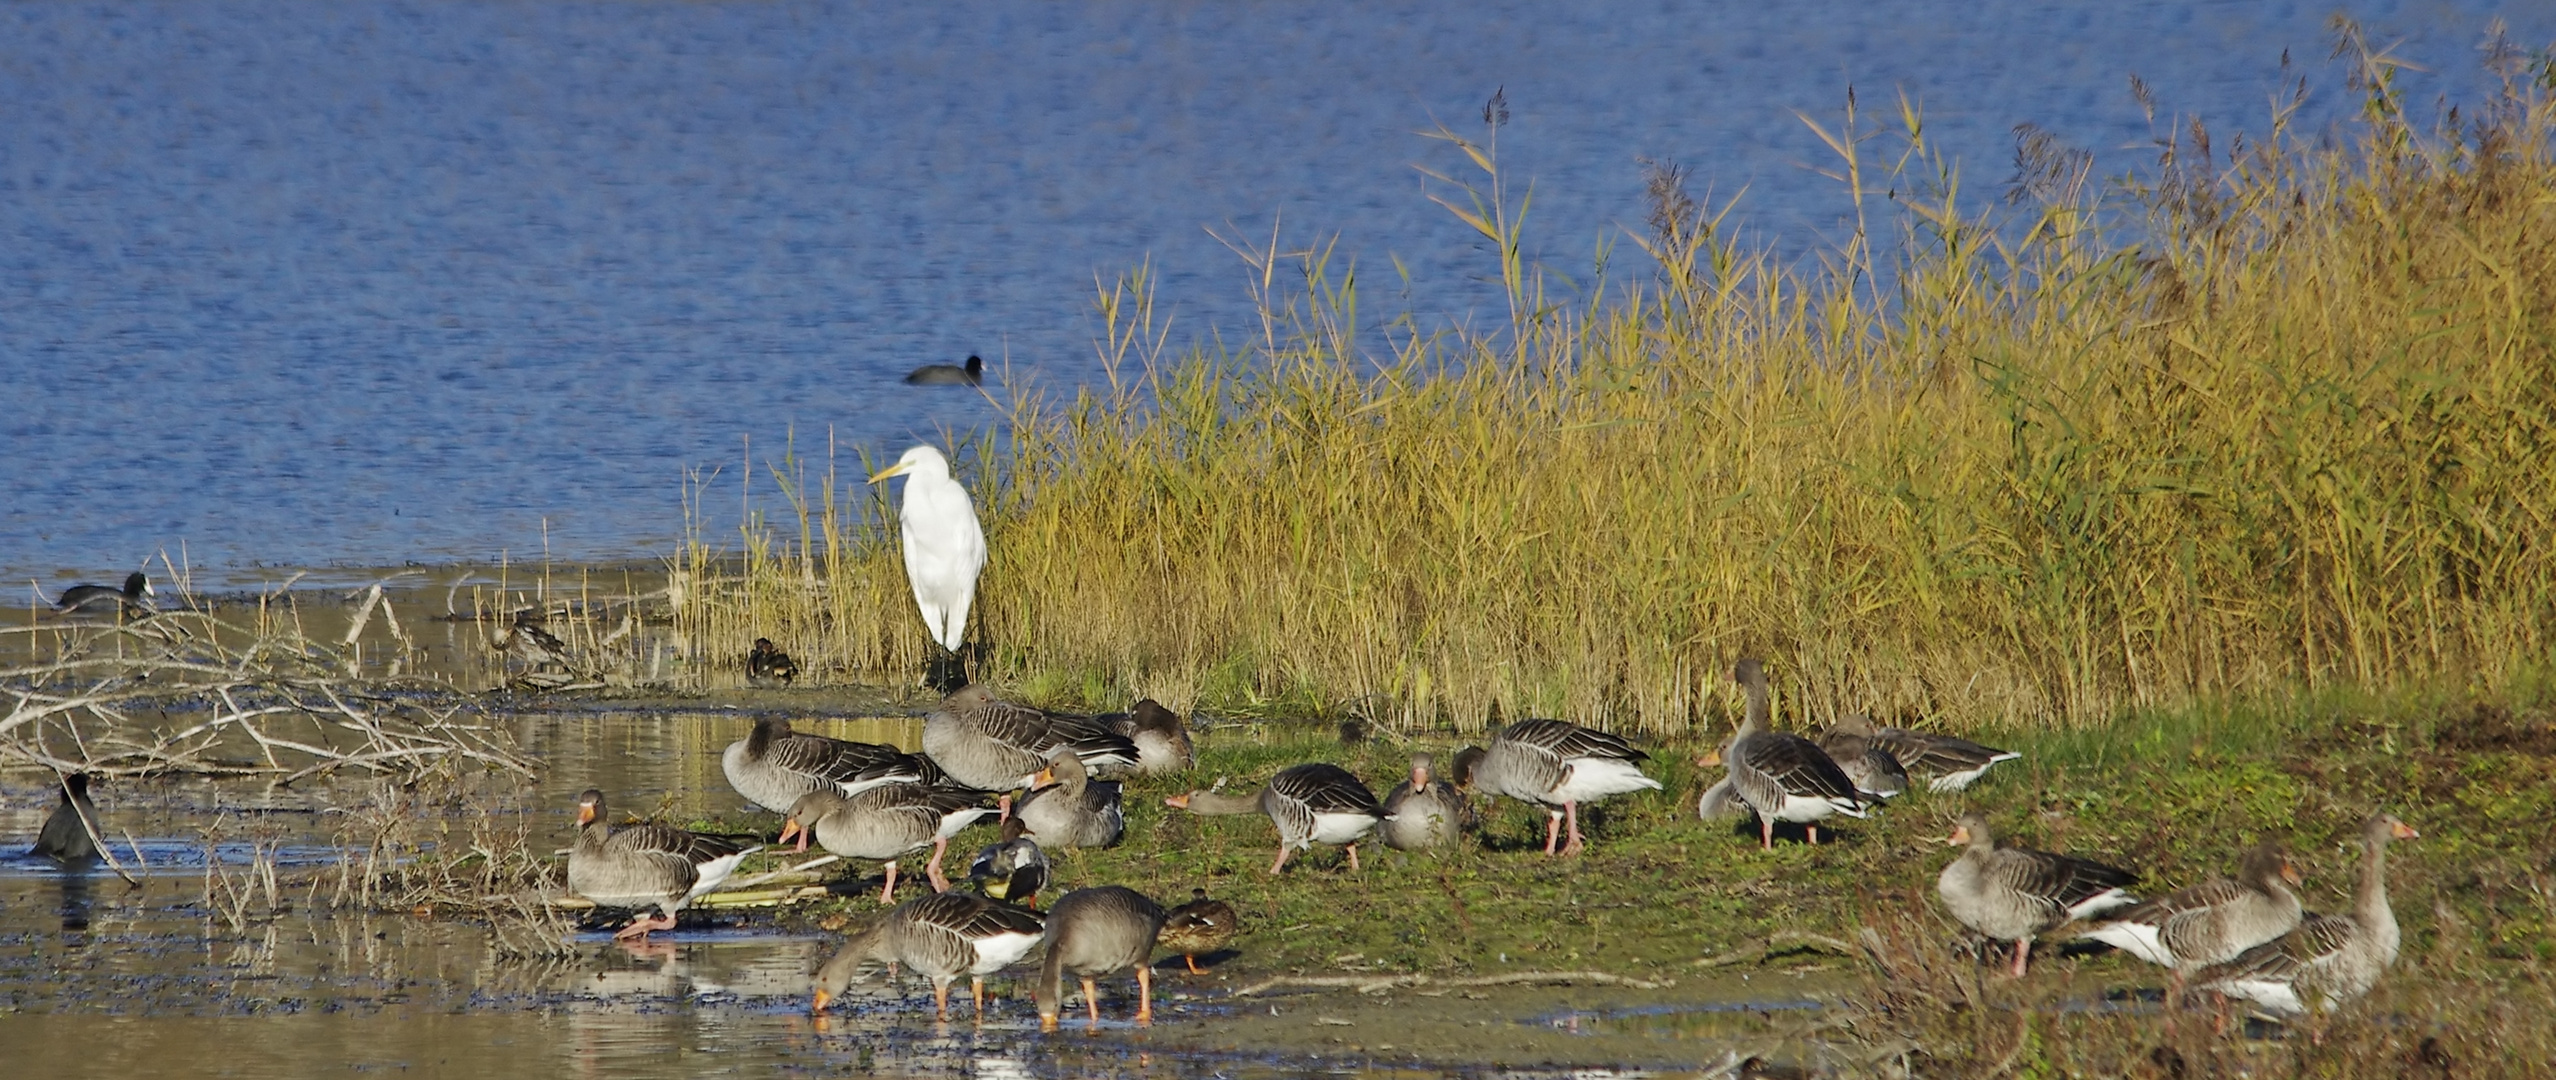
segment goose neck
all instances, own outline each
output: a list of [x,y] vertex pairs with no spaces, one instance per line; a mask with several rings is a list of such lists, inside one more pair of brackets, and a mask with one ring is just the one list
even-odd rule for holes
[[1210,816],[1241,815],[1261,812],[1261,790],[1255,790],[1247,795],[1231,795],[1209,791],[1192,792],[1188,798],[1187,807],[1192,813]]

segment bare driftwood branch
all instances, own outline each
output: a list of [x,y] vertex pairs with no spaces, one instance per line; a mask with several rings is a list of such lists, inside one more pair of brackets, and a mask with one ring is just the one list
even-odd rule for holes
[[530,776],[533,767],[493,726],[464,722],[477,706],[452,694],[401,696],[363,693],[346,678],[337,648],[286,629],[232,625],[203,612],[168,612],[131,622],[83,627],[59,647],[57,661],[0,670],[0,757],[70,772],[116,775],[163,773],[270,776],[281,784],[347,769],[406,779],[447,760]]

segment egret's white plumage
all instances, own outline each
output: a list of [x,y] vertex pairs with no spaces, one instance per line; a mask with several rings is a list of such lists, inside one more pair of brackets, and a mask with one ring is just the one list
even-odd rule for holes
[[951,475],[948,460],[935,448],[924,444],[907,450],[894,465],[869,478],[874,485],[897,475],[906,477],[900,512],[902,551],[912,590],[929,633],[945,648],[955,654],[962,644],[977,579],[988,555],[984,535],[968,492]]

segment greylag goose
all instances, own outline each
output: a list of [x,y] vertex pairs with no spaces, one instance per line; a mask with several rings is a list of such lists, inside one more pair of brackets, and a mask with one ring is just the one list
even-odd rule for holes
[[1585,843],[1576,823],[1577,805],[1614,795],[1662,786],[1642,773],[1638,764],[1649,756],[1616,736],[1559,720],[1525,719],[1507,726],[1479,758],[1467,761],[1469,782],[1494,794],[1545,807],[1548,814],[1546,854],[1553,856],[1567,824],[1568,840],[1559,847],[1558,855],[1577,855]]
[[2201,967],[2231,960],[2248,949],[2280,937],[2298,926],[2303,915],[2300,900],[2292,889],[2301,880],[2295,866],[2277,843],[2265,839],[2244,855],[2236,879],[2216,878],[2142,903],[2082,930],[2075,936],[2102,941],[2149,962],[2172,969],[2173,985],[2168,1000],[2178,999],[2185,978]]
[[676,913],[689,902],[718,888],[746,856],[762,848],[730,838],[697,834],[682,829],[654,823],[633,824],[616,830],[607,823],[604,795],[590,788],[578,800],[579,837],[569,853],[566,878],[569,891],[600,906],[638,909],[657,908],[661,914],[653,918],[643,914],[616,934],[616,939],[636,937],[644,940],[649,932],[674,928]]
[[1892,727],[1872,727],[1867,718],[1858,717],[1869,730],[1868,736],[1876,745],[1889,752],[1906,770],[1934,774],[1928,785],[1933,792],[1954,792],[1963,790],[1982,776],[1996,763],[2020,758],[2022,754],[1985,746],[1959,737]]
[[899,964],[927,977],[933,984],[937,1019],[948,1021],[948,990],[960,974],[969,974],[978,1017],[984,1013],[983,979],[987,975],[1021,960],[1042,941],[1043,919],[1036,912],[962,893],[940,892],[900,904],[850,940],[814,974],[813,1009],[821,1013],[835,997],[882,965]]
[[1190,974],[1204,974],[1195,961],[1197,956],[1216,952],[1231,942],[1239,930],[1239,915],[1228,902],[1208,898],[1203,889],[1193,888],[1192,900],[1170,910],[1156,939],[1159,947],[1182,955]]
[[1069,972],[1079,979],[1092,1026],[1099,1024],[1096,978],[1134,968],[1140,992],[1140,1003],[1133,1020],[1140,1025],[1151,1023],[1150,995],[1151,967],[1147,964],[1166,916],[1164,909],[1144,895],[1119,885],[1075,890],[1058,899],[1049,912],[1045,927],[1045,956],[1034,994],[1042,1031],[1056,1031],[1061,1010],[1062,977]]
[[768,716],[758,719],[748,737],[729,744],[722,756],[722,769],[730,785],[753,804],[784,813],[807,793],[824,787],[847,795],[888,780],[864,777],[864,773],[908,758],[893,747],[793,732],[789,718]]
[[1705,755],[1698,766],[1725,765],[1727,792],[1754,812],[1760,820],[1762,849],[1771,850],[1773,826],[1777,819],[1803,823],[1810,843],[1817,844],[1817,822],[1839,812],[1858,819],[1864,816],[1855,783],[1814,742],[1796,735],[1767,728],[1769,710],[1767,685],[1761,660],[1750,658],[1738,661],[1733,677],[1748,692],[1745,717],[1725,750]]
[[1081,760],[1072,753],[1059,752],[1053,761],[1033,779],[1033,790],[1015,805],[1015,817],[1022,822],[1029,837],[1045,848],[1105,848],[1117,844],[1125,832],[1120,783],[1092,780]]
[[2033,936],[2074,919],[2086,918],[2138,903],[2123,890],[2137,880],[2131,871],[2068,856],[1997,845],[1983,813],[1971,810],[1961,817],[1948,842],[1968,847],[1940,873],[1936,887],[1941,901],[1960,922],[1994,941],[2014,943],[2012,975],[2024,975]]
[[1453,846],[1459,841],[1461,830],[1473,822],[1471,802],[1447,782],[1432,775],[1432,757],[1426,753],[1413,755],[1410,778],[1392,790],[1381,805],[1385,815],[1379,832],[1385,844],[1398,850],[1417,850]]
[[1858,712],[1835,722],[1816,739],[1817,744],[1849,778],[1866,801],[1877,802],[1898,796],[1907,789],[1909,778],[1901,762],[1874,739],[1875,731],[1867,715]]
[[2253,1002],[2281,1019],[2305,1015],[2312,1006],[2330,1011],[2365,994],[2395,961],[2400,945],[2399,929],[2385,890],[2385,849],[2391,840],[2419,838],[2419,832],[2384,812],[2367,819],[2362,830],[2363,864],[2352,913],[2311,917],[2283,936],[2252,948],[2230,960],[2201,969],[2191,977],[2196,986]]
[[896,476],[906,477],[899,513],[901,550],[911,590],[932,639],[942,647],[933,662],[933,687],[945,693],[965,685],[964,667],[957,662],[977,581],[987,557],[986,541],[968,491],[952,477],[947,458],[935,447],[919,445],[906,450],[895,464],[869,477],[874,486]]
[[1054,715],[997,700],[989,688],[974,684],[949,695],[926,719],[922,738],[925,755],[957,782],[981,790],[1004,793],[999,810],[1008,817],[1011,792],[1030,786],[1055,754],[1064,750],[1077,756],[1089,770],[1106,775],[1108,769],[1134,766],[1138,759],[1135,744],[1094,719]]
[[60,777],[60,799],[42,824],[32,853],[65,864],[84,864],[95,860],[99,854],[94,840],[99,833],[101,820],[88,792],[90,777],[84,773],[71,773]]
[[1279,833],[1279,851],[1269,873],[1280,874],[1292,851],[1306,849],[1315,843],[1345,845],[1351,870],[1360,869],[1355,845],[1378,825],[1384,813],[1370,790],[1352,774],[1329,763],[1308,763],[1280,770],[1262,789],[1250,795],[1234,796],[1211,791],[1195,791],[1166,798],[1166,805],[1202,815],[1266,814]]
[[779,842],[786,844],[797,838],[797,851],[805,852],[810,836],[828,852],[850,858],[882,860],[885,864],[881,903],[891,903],[898,872],[897,859],[928,846],[932,851],[926,876],[936,891],[947,891],[950,886],[940,867],[949,839],[993,810],[982,805],[981,793],[916,784],[887,784],[847,796],[831,789],[819,789],[802,796],[789,812]]
[[79,584],[66,589],[52,606],[58,614],[106,614],[123,612],[146,614],[152,610],[144,599],[156,595],[144,573],[137,571],[128,575],[121,590],[98,584]]
[[1050,861],[1037,843],[1027,837],[1021,819],[1015,816],[1005,822],[998,842],[982,849],[971,863],[969,877],[980,893],[990,898],[1027,907],[1035,907],[1035,895],[1047,885],[1050,875]]
[[1134,771],[1140,774],[1155,775],[1184,771],[1194,764],[1194,749],[1188,729],[1180,716],[1150,699],[1141,700],[1130,713],[1105,715],[1101,719],[1136,747],[1138,759]]
[[784,688],[790,685],[799,674],[799,667],[796,661],[767,638],[758,637],[753,643],[745,663],[746,678],[749,686],[759,688]]

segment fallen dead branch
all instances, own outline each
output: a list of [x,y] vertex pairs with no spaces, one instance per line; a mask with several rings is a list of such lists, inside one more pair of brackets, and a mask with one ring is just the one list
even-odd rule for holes
[[529,776],[533,767],[467,697],[451,693],[379,694],[349,679],[339,647],[283,630],[235,625],[201,612],[170,612],[129,623],[86,627],[62,646],[57,660],[0,670],[0,756],[61,771],[111,775],[174,773],[267,776],[282,784],[348,769],[410,780],[446,759]]
[[1247,997],[1274,989],[1297,988],[1349,988],[1364,993],[1379,993],[1396,988],[1437,987],[1453,989],[1516,985],[1563,985],[1580,984],[1621,986],[1642,989],[1662,989],[1675,986],[1674,980],[1648,980],[1606,972],[1584,971],[1532,971],[1461,977],[1442,977],[1419,973],[1333,976],[1275,976],[1234,990],[1230,997]]

